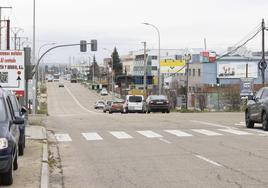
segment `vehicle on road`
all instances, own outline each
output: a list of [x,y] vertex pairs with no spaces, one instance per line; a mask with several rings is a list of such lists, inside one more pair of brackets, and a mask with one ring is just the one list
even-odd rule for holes
[[[15,118],[23,119],[25,122],[25,114],[27,111],[27,109],[25,107],[21,106],[17,99],[17,98],[13,92],[9,91],[7,91],[8,95],[10,99],[11,103],[15,116]],[[24,154],[25,142],[25,123],[19,125],[19,130],[20,136],[19,134],[18,150],[19,156],[22,156]]]
[[112,100],[106,100],[105,102],[105,106],[104,106],[103,111],[105,114],[108,110],[109,112],[109,109],[112,103]]
[[124,100],[118,99],[114,99],[116,100],[113,100],[108,108],[108,112],[111,114],[115,112],[123,112],[123,110]]
[[94,108],[97,109],[103,109],[105,105],[105,101],[103,100],[99,100],[95,103]]
[[17,170],[18,168],[18,154],[19,136],[20,134],[19,129],[19,125],[24,124],[24,119],[19,117],[15,117],[15,113],[12,107],[12,103],[10,98],[7,93],[7,92],[2,89],[0,89],[0,173],[1,183],[4,185],[11,185],[13,182],[13,170]]
[[54,74],[53,77],[53,82],[59,82],[60,80],[60,74]]
[[246,127],[249,128],[254,128],[254,124],[257,123],[262,123],[262,126],[263,130],[268,131],[268,91],[268,87],[262,87],[257,93],[252,99],[253,100],[248,100],[247,105],[245,112],[245,117]]
[[127,95],[126,98],[125,102],[123,106],[123,113],[134,112],[145,112],[144,99],[143,95]]
[[58,84],[58,87],[64,87],[64,82],[63,84],[62,82]]
[[148,96],[148,97],[146,101],[145,108],[147,113],[154,112],[159,112],[166,113],[164,112],[169,113],[170,111],[170,105],[168,100],[166,96],[162,95],[152,95]]
[[100,95],[104,96],[108,95],[108,93],[107,89],[104,88],[100,91]]

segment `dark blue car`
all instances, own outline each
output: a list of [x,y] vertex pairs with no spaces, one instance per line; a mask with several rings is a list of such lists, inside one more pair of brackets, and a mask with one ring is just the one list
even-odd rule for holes
[[15,118],[15,113],[12,107],[12,103],[10,98],[7,92],[0,88],[0,183],[3,185],[11,185],[13,182],[13,170],[16,170],[18,167],[18,161],[17,163],[18,155],[18,145],[20,132],[19,131],[19,125],[24,124],[24,119],[23,119],[19,117]]
[[[12,92],[8,91],[8,95],[11,101],[12,107],[14,111],[16,119],[17,118],[25,119],[26,108],[21,106],[17,99],[17,97]],[[25,123],[20,125],[19,126],[20,135],[19,138],[19,143],[18,148],[19,152],[19,156],[22,156],[24,154],[25,142]]]

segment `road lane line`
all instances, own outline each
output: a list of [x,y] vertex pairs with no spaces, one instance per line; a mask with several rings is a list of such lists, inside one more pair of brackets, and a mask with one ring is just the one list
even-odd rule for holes
[[163,130],[166,132],[177,136],[178,137],[190,137],[194,135],[178,130]]
[[70,138],[69,134],[64,134],[66,133],[62,134],[55,134],[55,136],[58,142],[68,142],[72,141],[71,136]]
[[253,134],[248,132],[232,129],[217,129],[224,132],[235,134],[238,135],[251,135]]
[[164,142],[168,144],[171,144],[171,142],[162,138],[159,138],[159,140]]
[[249,129],[247,130],[250,131],[251,131],[259,134],[256,135],[263,136],[268,136],[268,132],[263,131],[263,130]]
[[138,133],[148,138],[159,138],[163,137],[163,136],[152,131],[148,130],[144,131],[137,131]]
[[127,132],[119,131],[111,131],[110,134],[111,134],[118,139],[132,139],[133,137],[126,133]]
[[209,136],[219,136],[224,135],[213,131],[202,129],[191,129],[192,131],[202,134]]
[[212,123],[201,121],[193,120],[189,120],[194,123],[199,123],[200,124],[214,126],[212,127],[226,128],[228,129],[231,128],[235,129],[235,127],[231,127],[223,125]]
[[66,85],[65,88],[66,90],[73,99],[77,104],[79,106],[81,106],[79,107],[86,111],[90,113],[96,113],[94,112],[89,110],[82,105],[81,104],[71,92],[68,88]]
[[218,163],[207,158],[200,155],[195,155],[196,157],[205,161],[209,163],[219,167],[224,167],[222,165]]
[[88,133],[81,133],[87,141],[104,140],[103,139],[98,133],[94,132],[90,132]]

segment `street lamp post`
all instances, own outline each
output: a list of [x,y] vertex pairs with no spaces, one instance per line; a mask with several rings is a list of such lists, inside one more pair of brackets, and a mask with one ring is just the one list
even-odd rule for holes
[[184,58],[186,62],[186,70],[187,68],[186,75],[186,109],[188,109],[188,99],[189,85],[189,62],[191,59],[191,55],[189,54],[185,54]]
[[[113,72],[113,58],[111,55],[111,61],[112,71],[111,75],[112,79],[112,93],[114,96],[114,85]],[[110,52],[113,53],[112,51],[106,48],[104,48],[102,49]]]
[[158,68],[158,89],[159,89],[158,93],[160,96],[162,89],[161,90],[161,85],[160,70],[160,32],[158,28],[158,27],[155,26],[155,25],[148,23],[141,23],[145,25],[151,26],[156,29],[156,30],[158,34],[158,63],[159,67]]
[[[35,0],[33,0],[33,42],[32,57],[32,63],[35,64],[35,41],[36,43],[35,38],[35,24],[36,20],[35,19],[35,11],[36,9]],[[36,114],[37,112],[37,82],[38,76],[36,73],[35,77],[34,84],[35,87],[33,88],[35,88],[33,96],[33,114]]]

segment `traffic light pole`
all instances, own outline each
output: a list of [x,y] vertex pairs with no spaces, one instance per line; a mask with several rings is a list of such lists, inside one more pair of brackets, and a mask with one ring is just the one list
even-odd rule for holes
[[[88,45],[91,44],[91,51],[97,51],[97,40],[91,40],[91,42],[89,43],[86,42],[77,44],[72,44],[58,45],[51,48],[46,51],[41,55],[36,64],[33,71],[32,72],[32,77],[35,76],[36,78],[36,85],[35,83],[36,87],[38,84],[38,80],[37,76],[39,65],[44,56],[49,52],[55,49],[60,48],[66,47],[79,46],[83,45],[83,50],[84,49],[86,49],[86,47],[84,47],[84,45]],[[37,101],[36,101],[32,104],[34,104],[33,109],[37,109]],[[35,100],[37,100],[37,96],[36,95]],[[37,87],[35,89],[37,92]],[[36,91],[35,93],[37,93]]]

